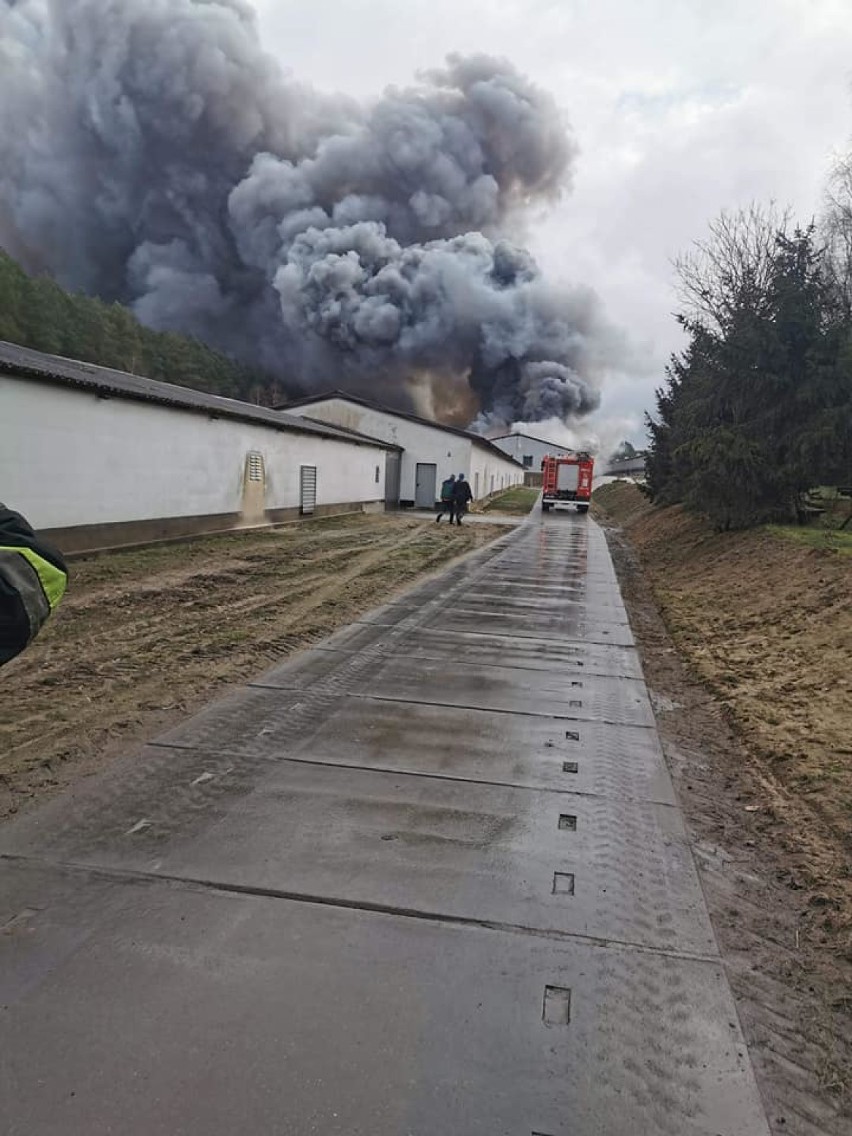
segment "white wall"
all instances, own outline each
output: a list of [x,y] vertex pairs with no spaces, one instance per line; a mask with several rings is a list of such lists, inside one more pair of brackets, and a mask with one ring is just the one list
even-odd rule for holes
[[0,380],[0,501],[24,513],[37,529],[241,512],[246,454],[254,450],[265,457],[267,510],[299,506],[299,465],[318,467],[317,505],[379,501],[384,495],[386,450],[328,439],[121,398],[108,398],[43,382],[2,376]]
[[288,413],[301,415],[342,426],[402,447],[400,487],[400,500],[413,502],[415,495],[415,467],[418,462],[433,463],[437,466],[436,491],[440,490],[441,482],[451,474],[469,473],[471,457],[471,441],[437,427],[413,422],[394,415],[336,398],[330,398],[303,406],[288,409]]
[[532,463],[528,468],[534,472],[540,472],[542,459],[548,454],[557,455],[566,455],[573,452],[564,447],[518,434],[514,434],[503,438],[491,439],[492,443],[518,462],[522,462],[525,455],[533,458]]
[[486,497],[503,489],[523,483],[524,471],[509,460],[502,459],[490,449],[473,443],[469,478],[474,497]]

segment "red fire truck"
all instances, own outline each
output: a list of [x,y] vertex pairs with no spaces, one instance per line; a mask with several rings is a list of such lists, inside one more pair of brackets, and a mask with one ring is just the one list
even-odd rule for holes
[[565,456],[546,456],[542,462],[542,512],[548,512],[552,506],[573,503],[579,515],[587,513],[589,507],[592,487],[594,460],[589,453],[579,452]]

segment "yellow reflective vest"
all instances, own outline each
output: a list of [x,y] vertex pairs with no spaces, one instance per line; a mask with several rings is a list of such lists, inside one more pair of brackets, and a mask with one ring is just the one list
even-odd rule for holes
[[59,603],[67,587],[68,570],[62,555],[48,542],[37,536],[23,516],[0,504],[0,665],[15,657],[33,640]]

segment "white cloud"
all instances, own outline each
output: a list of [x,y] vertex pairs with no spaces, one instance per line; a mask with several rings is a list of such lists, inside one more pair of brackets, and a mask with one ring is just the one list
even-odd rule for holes
[[807,220],[819,207],[822,186],[833,152],[844,147],[852,130],[852,7],[847,0],[589,0],[327,0],[256,0],[265,46],[296,76],[321,87],[367,98],[389,84],[405,85],[417,70],[437,65],[449,51],[480,51],[507,56],[551,91],[565,108],[582,148],[574,189],[554,210],[531,222],[526,236],[537,257],[553,276],[593,285],[635,345],[635,371],[609,381],[602,410],[587,430],[608,436],[614,423],[641,441],[641,412],[651,405],[667,356],[681,341],[674,321],[671,258],[706,231],[706,223],[722,209],[775,198]]

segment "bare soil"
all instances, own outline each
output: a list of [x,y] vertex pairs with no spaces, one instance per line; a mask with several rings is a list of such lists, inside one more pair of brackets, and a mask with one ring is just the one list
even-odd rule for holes
[[605,525],[654,700],[663,746],[689,826],[707,900],[774,1132],[797,1136],[840,1135],[852,1131],[852,785],[850,672],[852,560],[838,551],[789,540],[768,530],[718,535],[679,508],[653,510],[633,485],[618,483],[596,492],[594,510]]
[[235,683],[262,671],[393,597],[416,579],[505,533],[505,528],[484,524],[440,527],[409,516],[352,516],[78,559],[72,565],[70,590],[52,621],[29,650],[2,669],[2,707],[0,711],[0,819],[93,772],[120,753],[149,740]]

